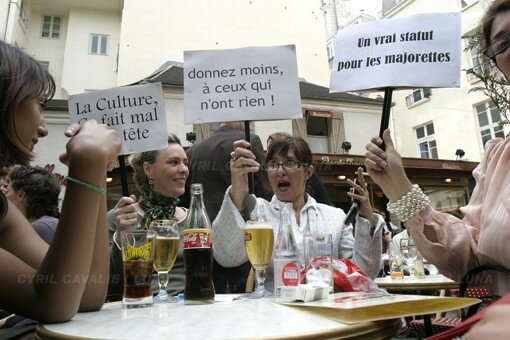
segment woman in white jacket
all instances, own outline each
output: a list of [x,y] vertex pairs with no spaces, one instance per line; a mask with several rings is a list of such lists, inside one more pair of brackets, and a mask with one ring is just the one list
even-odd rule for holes
[[[244,224],[255,207],[276,227],[278,220],[278,207],[285,203],[291,204],[294,212],[292,219],[292,230],[300,252],[301,259],[303,259],[303,235],[332,234],[334,256],[350,259],[362,269],[371,279],[379,273],[381,261],[381,231],[384,220],[378,215],[373,213],[361,168],[358,169],[359,185],[349,180],[349,184],[353,186],[358,193],[348,193],[352,197],[361,201],[359,213],[356,219],[356,229],[354,237],[352,225],[343,225],[345,214],[341,209],[318,203],[306,192],[307,182],[314,170],[312,163],[312,154],[307,143],[301,137],[288,137],[277,140],[269,147],[266,162],[263,166],[274,194],[271,202],[248,194],[247,173],[259,171],[260,167],[251,151],[247,149],[249,143],[245,141],[238,141],[233,144],[235,150],[232,154],[231,169],[232,186],[228,188],[220,211],[212,226],[214,258],[222,265],[228,267],[237,266],[248,260],[244,245]],[[266,282],[269,289],[273,281],[271,261]]]

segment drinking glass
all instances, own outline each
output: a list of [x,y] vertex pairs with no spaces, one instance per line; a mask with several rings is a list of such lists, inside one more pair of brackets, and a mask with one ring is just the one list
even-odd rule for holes
[[122,302],[123,308],[136,308],[152,306],[153,300],[151,284],[156,236],[156,232],[149,230],[125,230],[120,233],[123,263],[124,277],[124,289]]
[[263,220],[250,220],[246,222],[244,232],[244,241],[245,247],[249,260],[256,272],[257,287],[253,292],[242,295],[242,298],[255,299],[272,296],[271,292],[267,291],[264,285],[266,278],[266,270],[272,257],[274,245],[274,231],[270,222]]
[[309,234],[304,236],[303,240],[304,244],[304,254],[306,273],[306,282],[314,284],[325,284],[329,286],[332,293],[334,287],[333,284],[333,275],[332,258],[333,254],[332,239],[332,234],[325,234],[311,235]]
[[418,251],[414,242],[412,238],[402,238],[400,241],[400,247],[401,255],[403,259],[406,263],[409,268],[410,274],[411,272],[412,274],[413,270],[414,263],[418,255]]
[[177,222],[174,220],[155,220],[151,222],[149,229],[154,231],[157,233],[155,245],[154,270],[157,272],[160,289],[154,300],[156,302],[177,302],[179,298],[170,296],[166,290],[169,279],[169,274],[175,262],[178,253],[180,240]]
[[402,279],[404,278],[404,274],[402,264],[402,258],[400,254],[394,251],[391,251],[389,255],[388,262],[389,260],[390,276],[393,279]]

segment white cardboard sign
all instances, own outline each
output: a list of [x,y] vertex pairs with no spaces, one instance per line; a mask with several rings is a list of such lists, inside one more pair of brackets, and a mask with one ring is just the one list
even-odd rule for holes
[[237,49],[217,50],[184,51],[184,94],[185,124],[245,120],[269,120],[301,118],[302,116],[296,56],[294,44],[283,46],[259,47],[250,47]]
[[338,92],[377,89],[388,87],[460,87],[461,53],[461,18],[460,13],[425,13],[402,18],[379,20],[361,24],[347,26],[339,32],[335,42],[335,52],[331,75],[330,92]]
[[100,123],[106,125],[117,132],[117,136],[122,142],[121,155],[152,150],[164,149],[168,144],[167,137],[166,117],[161,83],[150,83],[147,84],[115,88],[91,92],[70,96],[68,101],[70,122],[81,124],[90,119],[94,119]]

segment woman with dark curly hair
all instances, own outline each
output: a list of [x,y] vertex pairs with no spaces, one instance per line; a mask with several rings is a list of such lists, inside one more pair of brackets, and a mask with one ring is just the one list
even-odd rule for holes
[[12,169],[8,176],[8,192],[6,196],[23,214],[31,223],[33,227],[38,234],[46,243],[50,244],[53,238],[58,222],[59,213],[58,208],[59,196],[61,189],[57,180],[51,172],[40,167],[18,166]]

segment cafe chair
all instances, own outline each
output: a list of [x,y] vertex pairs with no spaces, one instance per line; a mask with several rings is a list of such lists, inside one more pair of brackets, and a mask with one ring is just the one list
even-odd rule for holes
[[0,339],[4,340],[17,339],[18,339],[23,336],[27,336],[35,331],[36,324],[31,324],[33,325],[24,325],[22,326],[3,329],[0,329]]
[[[459,287],[459,297],[463,297],[476,298],[482,301],[467,308],[467,312],[464,308],[461,311],[461,317],[443,317],[431,319],[430,315],[424,315],[423,319],[419,320],[414,320],[410,322],[410,329],[415,331],[419,339],[424,333],[426,337],[439,333],[454,327],[464,320],[472,316],[480,309],[484,308],[497,300],[500,296],[490,294],[488,287],[484,283],[486,282],[484,278],[477,280],[478,275],[484,273],[491,271],[495,271],[503,273],[510,276],[510,272],[508,269],[494,265],[485,265],[476,267],[468,272],[461,281]],[[469,287],[472,283],[476,286]],[[489,277],[488,282],[492,282]]]

